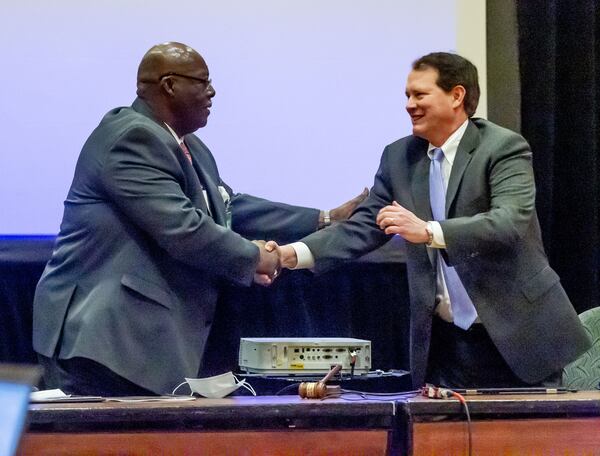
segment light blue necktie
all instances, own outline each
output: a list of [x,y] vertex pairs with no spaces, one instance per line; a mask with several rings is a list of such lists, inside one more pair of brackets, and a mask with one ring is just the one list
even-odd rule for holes
[[[477,313],[470,298],[467,293],[454,267],[448,266],[442,255],[438,255],[448,291],[453,316],[454,324],[459,327],[466,330],[470,327],[477,317]],[[445,212],[446,188],[445,188],[441,165],[444,158],[443,151],[439,148],[433,149],[433,155],[431,160],[429,177],[430,195],[430,202],[433,216],[435,221],[442,221],[446,219]]]

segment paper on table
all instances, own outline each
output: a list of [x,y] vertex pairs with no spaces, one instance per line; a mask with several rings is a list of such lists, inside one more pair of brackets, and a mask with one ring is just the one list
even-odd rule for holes
[[64,398],[69,397],[69,395],[66,395],[62,390],[58,389],[50,389],[52,390],[47,390],[35,391],[30,393],[30,401],[37,401],[49,399]]
[[141,396],[119,397],[107,397],[105,401],[128,402],[160,402],[183,401],[191,401],[196,400],[196,396],[173,396],[168,395],[164,396]]
[[96,402],[103,401],[105,398],[98,396],[82,396],[66,394],[61,389],[53,389],[49,390],[45,390],[32,392],[30,394],[30,403],[63,402]]

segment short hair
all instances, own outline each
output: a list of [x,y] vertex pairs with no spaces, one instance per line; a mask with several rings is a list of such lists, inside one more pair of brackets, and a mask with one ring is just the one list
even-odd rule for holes
[[470,61],[457,54],[441,52],[434,52],[421,57],[413,62],[412,69],[417,71],[431,68],[438,71],[437,85],[445,91],[448,92],[458,85],[462,85],[465,89],[464,107],[466,112],[469,117],[473,116],[477,108],[480,96],[480,92],[477,69]]

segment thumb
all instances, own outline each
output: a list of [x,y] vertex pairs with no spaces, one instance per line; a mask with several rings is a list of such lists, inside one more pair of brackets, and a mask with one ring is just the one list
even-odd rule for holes
[[278,244],[274,241],[268,241],[265,245],[265,249],[269,252],[271,252],[277,249],[278,248]]
[[402,207],[400,204],[395,201],[393,201],[392,205],[398,207]]

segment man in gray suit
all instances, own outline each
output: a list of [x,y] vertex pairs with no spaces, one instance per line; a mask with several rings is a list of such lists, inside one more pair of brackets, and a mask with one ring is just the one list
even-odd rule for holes
[[476,68],[467,60],[455,54],[432,53],[415,61],[406,84],[407,111],[412,120],[413,134],[386,146],[369,196],[346,222],[306,237],[299,243],[279,247],[284,267],[310,267],[322,272],[375,248],[397,233],[406,240],[411,319],[410,340],[411,371],[415,388],[426,382],[451,387],[509,387],[533,385],[555,385],[560,382],[561,369],[589,347],[589,341],[556,274],[550,267],[543,249],[535,206],[535,190],[529,145],[521,136],[483,119],[472,118],[478,104],[479,88]]
[[[138,68],[137,97],[132,106],[114,109],[107,114],[83,146],[65,204],[63,220],[53,253],[35,292],[33,323],[33,344],[46,370],[47,387],[59,387],[70,393],[104,395],[138,395],[170,393],[184,378],[197,376],[220,290],[230,284],[248,286],[254,281],[268,285],[279,270],[278,254],[264,250],[264,241],[251,242],[229,228],[228,209],[232,210],[232,224],[243,234],[244,225],[253,236],[263,227],[263,234],[293,240],[316,230],[319,223],[326,224],[326,214],[314,209],[295,207],[243,195],[233,195],[230,188],[222,182],[214,158],[206,146],[192,132],[206,125],[215,92],[206,63],[197,52],[182,43],[166,43],[149,49]],[[358,202],[359,198],[331,211],[331,218],[343,218]]]

